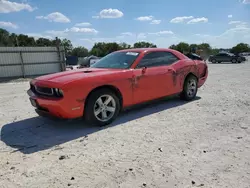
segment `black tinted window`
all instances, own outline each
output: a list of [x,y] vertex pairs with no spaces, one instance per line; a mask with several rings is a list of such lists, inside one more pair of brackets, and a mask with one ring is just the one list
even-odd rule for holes
[[193,60],[203,60],[201,57],[196,54],[190,53],[186,54],[187,57]]
[[137,66],[138,68],[143,67],[151,67],[160,66],[169,65],[179,60],[176,56],[169,52],[152,52],[150,53],[145,55],[142,60],[141,60]]
[[228,56],[228,55],[224,53],[221,53],[216,56]]

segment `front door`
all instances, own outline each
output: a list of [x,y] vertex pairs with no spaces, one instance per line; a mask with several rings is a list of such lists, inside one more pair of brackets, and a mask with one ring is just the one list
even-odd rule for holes
[[138,103],[147,101],[170,95],[176,92],[174,87],[173,78],[175,71],[171,65],[171,64],[175,62],[179,59],[170,52],[161,51],[163,52],[151,52],[145,55],[141,60],[136,67],[133,72],[133,97],[134,103]]

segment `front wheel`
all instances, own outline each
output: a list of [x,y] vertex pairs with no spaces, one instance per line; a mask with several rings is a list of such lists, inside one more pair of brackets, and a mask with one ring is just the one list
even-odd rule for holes
[[198,88],[198,82],[196,77],[192,75],[188,76],[185,80],[183,90],[181,94],[181,98],[187,101],[189,101],[193,100],[196,96]]
[[87,123],[101,126],[107,125],[114,121],[117,116],[118,116],[120,109],[120,103],[118,97],[111,90],[107,89],[104,88],[96,91],[90,95],[90,96],[87,102],[86,100],[86,105],[84,115],[85,119]]

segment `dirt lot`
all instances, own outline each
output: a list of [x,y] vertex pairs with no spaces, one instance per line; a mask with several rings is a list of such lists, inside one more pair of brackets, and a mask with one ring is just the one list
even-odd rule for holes
[[209,64],[209,77],[205,85],[199,90],[197,100],[187,103],[176,99],[158,102],[145,107],[133,110],[123,114],[110,126],[101,128],[86,126],[82,121],[71,121],[67,122],[55,121],[37,117],[29,102],[26,92],[28,88],[28,82],[9,83],[0,83],[0,90],[0,187],[54,188],[59,187],[104,188],[125,188],[150,187],[169,188],[176,187],[185,188],[189,187],[238,188],[250,188],[250,61],[240,64]]

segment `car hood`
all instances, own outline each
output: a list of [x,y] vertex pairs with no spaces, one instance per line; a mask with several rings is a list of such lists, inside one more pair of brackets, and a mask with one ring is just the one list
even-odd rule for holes
[[38,77],[33,81],[36,82],[44,82],[56,83],[62,85],[69,83],[76,80],[82,80],[80,79],[95,77],[107,75],[119,73],[124,71],[126,70],[120,69],[110,69],[92,68],[82,68],[82,69],[66,71],[58,73],[51,74],[43,76]]

